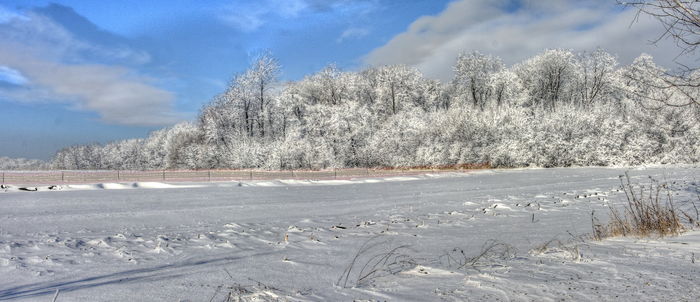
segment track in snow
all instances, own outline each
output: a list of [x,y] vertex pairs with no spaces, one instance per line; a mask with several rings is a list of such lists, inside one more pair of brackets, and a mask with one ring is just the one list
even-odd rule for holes
[[[700,250],[700,234],[692,232],[682,237],[658,240],[613,239],[595,243],[578,237],[590,232],[590,212],[595,210],[603,220],[607,214],[607,202],[620,200],[618,176],[625,170],[604,168],[572,168],[560,169],[489,170],[463,175],[326,182],[282,181],[200,184],[116,190],[120,186],[69,188],[60,191],[0,193],[0,300],[47,300],[60,288],[60,301],[91,300],[208,301],[212,296],[220,302],[229,291],[237,291],[241,297],[271,298],[275,296],[290,300],[339,300],[364,299],[393,300],[534,299],[646,299],[674,297],[681,300],[700,297],[697,287],[700,266],[691,263],[694,251]],[[360,267],[354,267],[343,284],[336,284],[362,244],[373,243],[372,248],[360,256],[358,263],[368,263],[372,258],[399,246],[412,265],[387,268],[391,273],[378,273],[361,280]],[[630,171],[641,182],[649,175],[672,182],[678,206],[688,208],[698,168],[659,168]],[[507,245],[513,254],[488,256],[473,265],[460,266],[453,261],[479,255],[485,243],[493,241]],[[552,239],[559,240],[546,249],[537,249]]]

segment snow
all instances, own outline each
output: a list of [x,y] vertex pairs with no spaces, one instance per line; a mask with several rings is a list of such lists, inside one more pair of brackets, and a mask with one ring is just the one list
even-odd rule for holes
[[[245,301],[325,301],[374,300],[406,301],[519,300],[698,300],[700,296],[700,232],[693,230],[673,238],[613,238],[598,242],[589,239],[592,210],[600,220],[606,220],[608,202],[624,199],[618,178],[626,170],[609,168],[561,168],[543,169],[492,170],[474,173],[318,181],[281,180],[271,181],[195,183],[112,183],[62,186],[60,190],[38,187],[36,192],[21,191],[13,187],[0,190],[0,300],[25,301],[50,301],[58,288],[58,301],[210,301],[223,301],[230,292]],[[645,182],[650,175],[672,185],[676,207],[690,211],[697,190],[698,167],[654,167],[629,171],[634,181]]]
[[129,183],[109,183],[87,184],[54,185],[42,186],[34,187],[36,186],[22,186],[6,185],[6,188],[0,188],[6,192],[27,191],[55,191],[59,190],[66,191],[101,190],[113,190],[136,189],[158,189],[193,188],[202,187],[206,185],[194,184],[172,184],[157,182],[133,182]]

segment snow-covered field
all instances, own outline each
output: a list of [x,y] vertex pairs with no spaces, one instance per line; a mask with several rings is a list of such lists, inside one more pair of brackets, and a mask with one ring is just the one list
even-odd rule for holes
[[[523,301],[616,300],[696,301],[700,300],[700,231],[690,231],[679,237],[659,239],[617,238],[596,242],[584,235],[591,233],[591,211],[601,220],[608,218],[607,202],[623,200],[618,176],[626,170],[607,168],[563,168],[555,169],[487,170],[468,173],[331,181],[283,181],[169,184],[153,183],[126,183],[36,188],[36,192],[19,191],[15,186],[0,190],[0,300],[27,301],[50,301],[59,289],[57,301],[224,301],[229,294],[242,300],[341,301],[364,300],[417,301],[510,300]],[[650,175],[670,184],[677,207],[693,212],[691,201],[697,202],[698,167],[634,169],[630,172],[634,181],[645,182]]]

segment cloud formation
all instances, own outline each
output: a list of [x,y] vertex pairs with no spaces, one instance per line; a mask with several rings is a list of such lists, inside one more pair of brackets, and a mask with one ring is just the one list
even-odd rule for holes
[[293,19],[316,13],[324,14],[333,13],[345,14],[352,13],[361,13],[373,10],[377,7],[376,0],[261,0],[257,1],[235,1],[231,4],[224,7],[218,15],[222,21],[244,32],[248,33],[256,31],[271,21],[282,22],[286,19]]
[[223,21],[245,32],[251,32],[256,30],[265,24],[267,20],[274,17],[291,18],[298,16],[300,12],[309,8],[309,4],[304,0],[261,0],[259,1],[237,1],[230,5],[224,8],[223,13],[219,15]]
[[27,83],[27,79],[18,71],[9,67],[0,65],[0,82],[3,82],[15,85],[23,85]]
[[336,40],[337,43],[341,43],[347,40],[352,39],[358,39],[367,36],[370,32],[370,30],[366,28],[352,27],[351,27],[342,32],[341,34]]
[[374,50],[364,57],[363,61],[368,65],[403,64],[415,66],[431,77],[447,81],[452,75],[452,66],[459,52],[477,50],[481,52],[500,56],[508,64],[516,63],[549,48],[563,48],[578,51],[592,50],[599,47],[619,56],[622,63],[629,63],[643,52],[655,55],[657,61],[663,65],[672,66],[674,57],[668,55],[678,52],[672,41],[661,41],[656,45],[650,45],[650,41],[660,35],[662,28],[653,19],[642,17],[633,25],[634,11],[621,9],[608,1],[596,0],[587,2],[575,1],[519,1],[514,6],[512,1],[498,0],[461,0],[450,3],[439,15],[422,17],[413,22],[406,31],[397,35],[384,45]]
[[[93,111],[99,114],[102,121],[113,124],[141,126],[169,125],[183,118],[173,110],[174,94],[155,86],[155,80],[143,75],[126,65],[138,64],[148,60],[146,53],[126,47],[107,47],[103,44],[77,38],[73,33],[52,19],[35,11],[30,11],[23,15],[6,13],[0,21],[0,65],[4,68],[0,73],[12,76],[14,70],[15,87],[0,86],[0,99],[18,102],[55,102],[64,103],[75,109]],[[119,65],[113,63],[125,63]]]

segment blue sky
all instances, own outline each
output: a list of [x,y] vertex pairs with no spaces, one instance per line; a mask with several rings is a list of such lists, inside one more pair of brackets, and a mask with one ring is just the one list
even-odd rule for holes
[[232,75],[245,69],[253,55],[269,49],[283,66],[282,81],[297,80],[332,63],[345,70],[355,70],[366,66],[388,64],[405,64],[417,67],[430,77],[447,81],[451,75],[451,66],[460,51],[478,50],[499,55],[510,65],[545,49],[559,47],[586,51],[600,46],[618,55],[621,63],[628,63],[642,52],[663,57],[661,64],[672,65],[667,53],[674,51],[672,43],[648,44],[658,32],[658,25],[646,19],[631,25],[633,12],[624,10],[608,1],[487,0],[270,0],[248,1],[171,1],[63,1],[0,1],[0,156],[48,159],[58,148],[77,143],[106,142],[118,139],[146,136],[149,131],[181,121],[194,119],[200,107],[222,90]]

